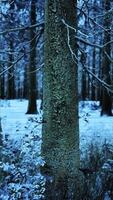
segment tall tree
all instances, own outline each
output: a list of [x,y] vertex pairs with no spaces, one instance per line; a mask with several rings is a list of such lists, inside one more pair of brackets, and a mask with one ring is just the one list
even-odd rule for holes
[[[10,52],[9,56],[8,57],[9,64],[8,69],[8,78],[7,85],[8,83],[7,88],[7,98],[12,99],[16,98],[15,97],[15,90],[14,75],[14,66],[12,65],[14,60],[13,49],[14,51],[14,35],[10,35],[10,37],[8,39],[8,45]],[[14,14],[15,4],[13,1],[10,5],[9,12],[9,22],[8,24],[11,29],[14,26],[15,16]]]
[[[106,30],[104,32],[104,44],[106,44],[103,50],[102,65],[102,73],[103,79],[107,84],[111,85],[110,69],[110,65],[111,63],[109,58],[111,54],[111,44],[109,42],[111,39],[111,33],[110,29],[111,23],[111,18],[108,13],[106,16],[105,14],[104,23],[104,27]],[[111,96],[108,90],[107,90],[103,88],[102,91],[102,100],[101,104],[102,108],[101,111],[101,115],[107,114],[105,115],[111,116],[112,114],[112,101]],[[108,0],[104,0],[104,4],[105,12],[107,13],[108,10],[110,10],[111,6],[110,2],[112,1]]]
[[[4,85],[5,85],[4,81],[5,77],[4,79],[4,74],[2,75],[0,75],[0,98],[3,99],[4,99]],[[2,72],[3,65],[0,64],[0,72]]]
[[[70,25],[77,28],[76,12],[75,7],[77,1],[73,0],[72,1],[68,0],[67,1],[63,0],[49,0],[45,2],[45,60],[43,88],[43,128],[42,140],[43,138],[42,147],[42,155],[46,163],[42,170],[47,178],[46,182],[46,186],[45,199],[52,200],[61,200],[65,199],[72,200],[79,199],[78,194],[77,186],[77,182],[79,163],[79,140],[78,119],[78,115],[77,72],[77,64],[74,63],[71,53],[68,46],[67,37],[67,31],[66,26],[62,22],[62,18]],[[73,30],[70,30],[69,34],[71,47],[75,53],[77,48],[76,44]]]
[[[96,49],[94,46],[93,50],[92,61],[92,73],[95,74],[96,74]],[[94,84],[94,80],[95,81],[93,77],[92,76],[92,80],[90,81],[92,81],[91,86],[91,100],[96,100],[96,88]],[[94,0],[93,5],[94,5],[93,12],[93,18],[96,18],[96,11],[97,5],[96,4],[97,2],[98,1]],[[95,44],[97,38],[96,38],[95,34],[96,30],[96,27],[94,23],[94,38],[93,39]]]
[[14,75],[14,66],[12,66],[14,60],[13,57],[13,52],[12,54],[13,48],[13,42],[12,37],[9,42],[9,46],[11,53],[9,55],[9,63],[8,76],[8,80],[7,85],[8,83],[7,92],[7,98],[10,99],[14,99],[15,97],[15,90]]
[[[27,114],[37,114],[37,103],[36,105],[37,94],[36,87],[37,89],[36,83],[37,85],[36,80],[36,59],[35,61],[36,57],[36,29],[34,28],[35,29],[30,29],[30,55],[29,72],[29,96],[28,107]],[[31,2],[31,8],[30,15],[31,25],[37,24],[36,23],[36,2],[37,1],[33,0]]]

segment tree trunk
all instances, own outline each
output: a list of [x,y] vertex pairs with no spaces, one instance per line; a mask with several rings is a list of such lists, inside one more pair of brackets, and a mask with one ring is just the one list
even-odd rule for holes
[[[46,176],[46,185],[45,200],[72,200],[79,199],[78,180],[79,156],[79,141],[78,118],[78,113],[77,72],[77,66],[74,62],[68,47],[67,40],[67,33],[66,26],[62,23],[61,19],[64,19],[70,25],[77,28],[76,22],[76,18],[75,1],[65,0],[62,1],[58,0],[48,0],[45,4],[46,9],[45,16],[45,57],[43,97],[43,118],[42,149],[42,155],[46,163],[41,172]],[[76,53],[77,49],[74,36],[74,32],[70,30],[70,43],[72,48]]]
[[28,99],[28,72],[27,65],[25,65],[24,70],[24,77],[23,90],[23,97],[24,99]]
[[[14,39],[12,35],[11,36],[10,34],[9,39],[8,45],[10,50],[10,54],[8,55],[9,57],[8,75],[7,86],[7,98],[10,99],[14,99],[16,94],[15,90],[15,86],[14,71],[14,66],[12,66],[14,60],[14,56],[13,52],[14,48],[14,41],[15,43]],[[15,4],[13,1],[10,5],[9,12],[10,21],[8,22],[9,24],[9,28],[13,28],[13,24],[15,20],[14,10]]]
[[[111,85],[110,70],[110,61],[108,57],[106,56],[105,51],[110,57],[111,53],[111,45],[109,44],[107,45],[106,45],[103,51],[102,64],[102,73],[103,79],[107,84]],[[105,115],[111,116],[112,114],[112,101],[110,93],[105,89],[103,87],[102,92],[102,102],[101,115],[107,114]],[[109,29],[108,31],[104,31],[104,44],[110,41],[111,39],[110,24],[111,26],[111,17],[108,15],[107,15],[104,20],[104,28]],[[105,8],[105,12],[106,12],[111,9],[110,4],[110,0],[105,0],[104,4]]]
[[[90,81],[92,81],[91,94],[91,100],[95,101],[95,91],[96,93],[95,89],[95,87],[94,83],[95,85],[94,81],[95,81],[93,77],[92,76],[92,80]],[[92,73],[95,74],[96,62],[96,50],[94,47],[93,52],[93,62],[92,69]],[[95,43],[95,38],[94,41]]]
[[[5,77],[4,79],[4,74],[0,76],[0,98],[3,99],[5,98],[4,89],[5,79],[4,81]],[[0,66],[1,69],[3,67],[1,66]]]
[[85,101],[87,97],[87,93],[86,90],[87,92],[86,85],[86,73],[84,69],[82,72],[82,100]]
[[[37,98],[37,89],[36,84],[37,86],[36,77],[36,59],[35,61],[36,57],[36,29],[34,28],[35,29],[30,29],[30,52],[31,50],[30,55],[29,72],[28,71],[29,75],[29,94],[28,109],[26,114],[37,114],[37,106],[36,102]],[[31,25],[37,24],[36,23],[36,4],[35,6],[36,1],[34,0],[32,0],[31,5],[31,15],[30,13],[31,21]]]
[[[11,65],[12,65],[14,60],[13,55],[14,54],[9,54],[9,66],[10,67],[8,70],[8,80],[7,85],[8,83],[7,92],[7,98],[10,99],[14,99],[15,97],[15,90],[14,75],[14,66],[12,66],[11,68]],[[13,50],[13,42],[12,37],[9,42],[10,51],[12,52]]]

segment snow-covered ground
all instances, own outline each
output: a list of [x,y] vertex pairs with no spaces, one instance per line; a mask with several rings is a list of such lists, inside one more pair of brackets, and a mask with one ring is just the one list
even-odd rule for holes
[[41,200],[43,196],[45,180],[44,179],[40,172],[40,168],[44,163],[40,153],[41,151],[41,142],[42,144],[41,135],[41,127],[42,129],[41,121],[42,121],[41,117],[42,115],[40,109],[39,110],[41,101],[37,101],[38,115],[26,115],[27,107],[28,102],[24,100],[14,100],[4,101],[0,100],[0,111],[1,125],[3,133],[3,137],[4,139],[2,144],[0,136],[0,145],[2,145],[2,152],[0,149],[0,153],[3,155],[0,158],[0,175],[1,173],[0,182],[0,200],[15,200],[19,199],[24,200]]
[[[91,142],[95,143],[98,145],[100,145],[106,141],[107,142],[111,144],[113,144],[113,117],[104,116],[100,117],[100,109],[98,105],[98,102],[94,102],[89,101],[85,102],[80,102],[79,107],[79,118],[80,138],[80,146],[81,150],[82,150],[88,146]],[[40,100],[37,101],[38,113],[40,114],[34,115],[26,115],[28,101],[26,100],[1,100],[0,103],[0,116],[2,119],[2,126],[4,137],[5,138],[8,134],[11,139],[19,140],[17,139],[22,139],[23,137],[26,133],[26,126],[27,128],[27,133],[28,133],[34,129],[36,124],[29,123],[30,119],[36,119],[38,122],[41,122]],[[37,127],[36,127],[39,134],[41,137],[41,123],[39,123]]]
[[[14,140],[22,139],[23,137],[26,133],[26,127],[29,129],[28,130],[28,131],[34,128],[33,126],[32,128],[32,123],[31,123],[28,128],[28,123],[31,118],[35,119],[36,117],[38,122],[42,121],[41,120],[40,103],[42,102],[39,100],[38,99],[37,104],[38,114],[36,115],[31,115],[25,114],[27,111],[27,107],[28,101],[26,100],[0,100],[0,113],[2,128],[4,139],[5,137],[5,136],[9,135],[10,139],[16,139]],[[39,132],[41,132],[41,123],[39,123],[37,127]]]
[[89,144],[93,143],[99,146],[100,146],[104,143],[109,143],[110,145],[110,147],[113,143],[113,117],[104,116],[100,116],[100,113],[99,102],[93,102],[89,101],[87,102],[80,102],[79,109],[79,114],[80,118],[79,118],[80,136],[80,146],[82,150],[88,146]]
[[[41,101],[37,101],[38,115],[26,115],[28,100],[0,100],[0,115],[3,134],[4,139],[4,143],[2,153],[4,159],[0,158],[0,168],[5,174],[5,176],[1,177],[2,181],[0,192],[0,200],[15,200],[19,199],[26,200],[41,200],[43,196],[44,190],[45,179],[40,172],[40,168],[44,163],[40,153],[41,151],[41,130],[42,126],[41,124],[42,116],[42,112],[40,109],[40,105]],[[101,117],[98,102],[92,102],[88,101],[86,102],[80,102],[79,107],[79,118],[80,136],[80,140],[81,158],[85,156],[84,152],[88,153],[87,152],[88,148],[91,143],[98,145],[100,148],[103,143],[108,143],[112,148],[113,140],[113,117],[109,117],[105,116]]]

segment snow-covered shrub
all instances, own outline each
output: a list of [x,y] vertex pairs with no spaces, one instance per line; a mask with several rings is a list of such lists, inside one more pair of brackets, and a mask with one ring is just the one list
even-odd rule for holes
[[41,174],[40,171],[40,167],[44,165],[44,162],[41,157],[40,153],[41,143],[41,139],[40,135],[38,131],[38,126],[37,119],[33,120],[33,118],[29,118],[28,122],[26,126],[26,133],[23,139],[19,141],[11,140],[10,141],[7,137],[7,141],[4,141],[2,149],[2,159],[0,163],[0,170],[2,174],[2,180],[0,186],[0,199],[5,200],[9,199],[12,200],[38,200],[43,199],[44,188],[45,182],[44,178]]

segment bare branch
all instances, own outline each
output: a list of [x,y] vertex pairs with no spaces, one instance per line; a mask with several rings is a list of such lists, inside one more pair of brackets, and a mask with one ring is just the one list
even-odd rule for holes
[[[90,42],[86,40],[88,37],[88,36],[84,34],[86,37],[86,39],[84,39],[80,37],[75,35],[75,38],[79,40],[77,41],[79,41],[85,44],[99,49],[103,49],[104,48],[108,45],[113,43],[113,40],[109,40],[111,41],[104,43],[106,44],[101,45],[93,43]],[[74,30],[75,34],[77,30],[73,27],[67,24],[63,18],[62,20],[63,24],[68,28],[72,30]],[[81,33],[81,32],[80,31],[80,33]]]
[[63,24],[65,25],[67,29],[70,29],[74,31],[75,33],[75,38],[79,40],[81,42],[90,46],[92,46],[96,48],[100,48],[99,49],[103,48],[103,46],[96,44],[90,43],[92,42],[86,41],[87,40],[80,38],[82,37],[76,36],[76,32],[77,30],[71,26],[66,23],[64,19],[62,19]]
[[21,60],[24,56],[24,54],[23,54],[14,62],[13,63],[13,64],[6,69],[1,72],[0,75],[1,76],[2,75],[10,69]]
[[37,27],[41,28],[44,27],[44,22],[41,22],[30,26],[22,27],[18,27],[10,29],[8,29],[4,31],[0,32],[0,35],[5,34],[7,34],[11,32],[21,31],[26,30],[32,29]]
[[[91,71],[90,71],[88,67],[85,66],[85,64],[81,64],[83,65],[83,69],[94,78],[102,85],[100,86],[103,86],[108,92],[113,93],[113,85],[111,85],[107,84],[104,80],[101,79],[97,76]],[[69,31],[70,28],[75,31],[77,29],[75,29],[67,24],[63,19],[62,21],[64,25],[65,23],[65,25],[67,29],[67,35],[68,41],[68,45],[70,52],[72,55],[72,57],[75,63],[77,63],[78,60],[78,64],[80,62],[77,57],[75,53],[73,51],[70,44]],[[100,49],[104,47],[106,47],[104,46],[109,44],[106,43],[105,45],[101,46],[99,46]],[[85,52],[81,51],[82,54],[85,54],[83,53]],[[74,37],[77,38],[77,36]],[[95,45],[96,44],[93,45],[94,47]],[[90,45],[92,46],[92,44]]]

